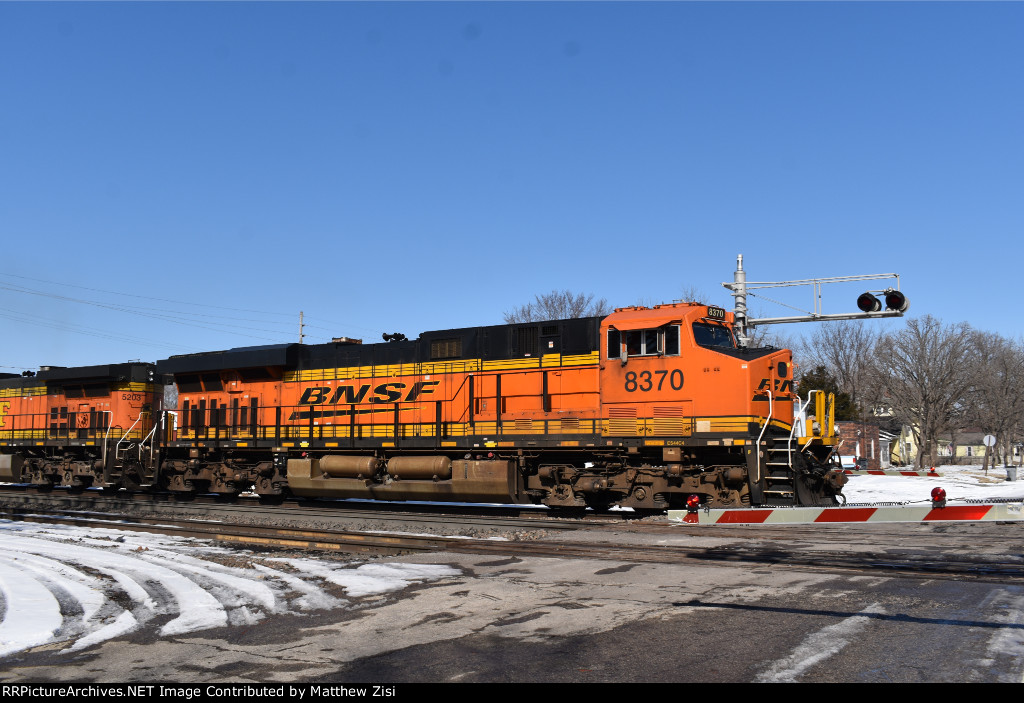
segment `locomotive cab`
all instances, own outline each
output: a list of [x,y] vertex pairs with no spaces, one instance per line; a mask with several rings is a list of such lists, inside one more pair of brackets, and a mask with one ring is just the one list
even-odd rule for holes
[[618,309],[602,322],[602,411],[607,417],[606,437],[618,439],[630,454],[628,462],[653,478],[650,484],[657,504],[679,505],[693,494],[705,505],[792,504],[833,504],[842,481],[823,467],[830,437],[819,437],[812,453],[805,452],[807,442],[794,437],[793,414],[796,395],[791,351],[782,349],[738,347],[733,333],[731,314],[720,308],[692,303]]

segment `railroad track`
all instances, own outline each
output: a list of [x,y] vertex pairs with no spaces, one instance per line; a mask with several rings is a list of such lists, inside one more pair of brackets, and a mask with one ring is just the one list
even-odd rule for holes
[[122,515],[67,511],[59,514],[7,508],[0,511],[0,519],[15,521],[97,528],[105,528],[189,538],[209,539],[248,547],[282,549],[303,549],[334,552],[390,555],[419,551],[434,551],[446,544],[446,538],[418,535],[385,534],[340,530],[314,530],[258,525],[229,524],[225,522],[161,517],[151,518],[126,518]]
[[[126,519],[124,515],[73,511],[45,514],[26,508],[0,509],[0,519],[116,529],[213,540],[249,548],[282,550],[301,549],[333,553],[392,555],[429,551],[439,551],[521,558],[583,559],[620,562],[781,569],[868,576],[988,582],[1010,585],[1024,585],[1024,560],[1003,555],[951,554],[939,547],[898,550],[895,545],[878,544],[873,551],[855,551],[843,545],[824,550],[804,541],[807,532],[788,536],[799,538],[785,543],[779,530],[746,530],[732,537],[752,537],[748,541],[716,546],[647,544],[616,533],[618,541],[578,542],[546,536],[525,541],[487,539],[358,530],[312,529],[266,525],[238,524],[219,521],[159,517]],[[640,525],[639,532],[661,532],[664,525]],[[584,527],[578,524],[565,530]]]
[[733,548],[699,548],[674,546],[644,547],[602,544],[517,543],[511,547],[472,542],[450,546],[449,551],[539,557],[573,558],[650,563],[674,563],[680,565],[767,567],[824,573],[840,573],[852,575],[987,582],[1009,585],[1024,585],[1024,563],[1009,563],[983,558],[950,558],[939,555],[927,556],[908,554],[868,554],[837,551],[818,551],[810,552],[778,548],[764,549],[757,546]]
[[342,523],[346,521],[371,520],[385,524],[391,522],[429,526],[451,526],[456,521],[460,527],[480,526],[492,529],[536,529],[569,530],[597,524],[620,524],[628,520],[635,520],[639,517],[632,512],[582,513],[558,512],[532,506],[496,506],[467,504],[381,503],[365,501],[316,500],[290,498],[272,507],[260,502],[260,498],[241,496],[228,501],[213,495],[202,495],[186,499],[167,493],[105,493],[98,491],[72,491],[61,489],[42,491],[25,485],[0,485],[0,506],[45,510],[94,510],[114,514],[137,514],[141,512],[172,516],[183,513],[241,520],[244,516],[265,520],[272,515],[275,521],[308,523],[317,521]]
[[[128,494],[105,494],[98,492],[40,491],[8,486],[0,490],[0,519],[19,521],[117,529],[215,540],[258,548],[303,549],[349,553],[398,554],[413,551],[436,551],[453,541],[466,540],[465,533],[508,534],[576,530],[590,526],[621,522],[625,518],[606,514],[568,519],[551,516],[550,512],[509,507],[416,504],[410,505],[293,500],[269,510],[256,499],[226,502],[210,496],[184,501],[158,494],[141,501]],[[459,531],[460,537],[414,533]]]

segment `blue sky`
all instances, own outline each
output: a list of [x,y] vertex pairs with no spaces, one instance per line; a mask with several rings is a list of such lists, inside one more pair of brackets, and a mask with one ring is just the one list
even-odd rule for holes
[[[1022,335],[1019,234],[1024,230],[1024,10],[1023,3],[307,3],[4,3],[0,7],[0,371],[113,362],[297,339],[300,310],[312,343],[343,335],[377,341],[380,334],[501,323],[502,313],[556,287],[592,293],[616,306],[671,301],[691,286],[732,307],[724,288],[742,252],[750,280],[780,280],[867,273],[899,273],[914,315],[930,314],[1016,337]],[[859,287],[825,287],[824,312],[852,312]],[[773,295],[807,310],[813,305],[809,288]],[[790,315],[790,310],[755,302],[759,315]]]

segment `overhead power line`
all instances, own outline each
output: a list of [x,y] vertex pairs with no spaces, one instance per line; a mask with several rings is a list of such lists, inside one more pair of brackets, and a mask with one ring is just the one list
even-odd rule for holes
[[291,313],[278,313],[273,311],[239,308],[196,303],[116,291],[112,291],[56,281],[52,281],[7,273],[0,273],[0,278],[16,278],[35,282],[74,288],[124,297],[129,297],[171,303],[176,305],[201,306],[205,309],[218,309],[239,312],[247,312],[286,317],[292,317]]
[[[141,315],[192,326],[202,329],[211,329],[249,336],[241,332],[234,332],[222,329],[226,327],[253,332],[263,332],[289,338],[291,333],[287,328],[295,318],[295,314],[197,303],[109,290],[7,273],[0,273],[0,278],[11,278],[118,296],[169,303],[180,307],[175,309],[130,305],[122,303],[106,303],[37,290],[17,284],[0,285],[0,290],[4,289],[12,291]],[[356,329],[378,334],[383,330],[318,318],[314,314],[313,319],[332,326],[308,325],[306,326],[330,332],[325,341],[346,329]],[[210,310],[221,310],[233,312],[255,313],[265,317],[261,319],[240,318],[235,315],[219,315],[208,312]],[[281,329],[270,329],[235,324],[239,322],[251,322],[259,324],[281,325]],[[200,320],[192,320],[188,318],[208,318],[212,321],[218,320],[216,328],[203,326]],[[289,322],[266,320],[265,316],[287,318]],[[205,312],[192,312],[182,307],[201,307]],[[255,338],[267,341],[266,337],[255,336]],[[280,341],[277,336],[270,341]],[[219,320],[230,320],[230,322],[219,322]]]
[[85,335],[145,346],[180,351],[191,352],[196,350],[175,343],[159,342],[124,335],[112,334],[90,328],[86,328],[57,321],[36,317],[32,317],[7,309],[0,308],[0,318],[11,320],[19,323],[47,328],[69,333]]

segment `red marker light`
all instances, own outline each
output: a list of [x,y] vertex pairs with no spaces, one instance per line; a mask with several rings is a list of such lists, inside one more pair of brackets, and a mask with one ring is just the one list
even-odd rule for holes
[[700,505],[700,496],[696,494],[692,494],[687,497],[686,502],[686,507],[689,512],[695,512],[699,509]]
[[940,487],[934,487],[931,492],[931,497],[933,505],[933,508],[941,508],[945,507],[946,501],[946,491]]

